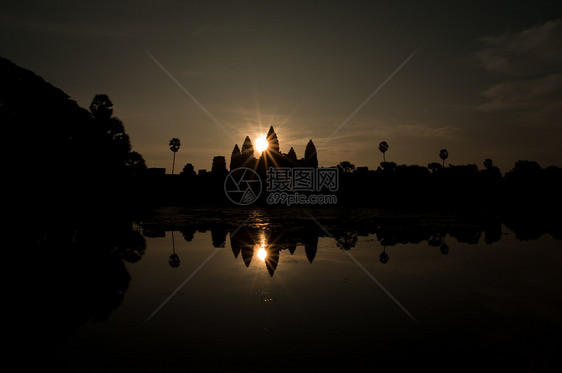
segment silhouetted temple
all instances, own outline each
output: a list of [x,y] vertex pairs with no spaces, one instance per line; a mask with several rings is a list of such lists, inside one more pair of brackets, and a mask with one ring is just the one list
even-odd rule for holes
[[232,152],[230,164],[230,171],[239,167],[246,167],[257,170],[265,170],[271,167],[318,167],[318,163],[316,147],[311,139],[307,144],[303,158],[298,159],[295,151],[292,146],[287,153],[281,152],[278,138],[272,125],[266,136],[268,144],[268,148],[259,155],[259,158],[256,158],[252,142],[247,135],[240,149],[237,143]]

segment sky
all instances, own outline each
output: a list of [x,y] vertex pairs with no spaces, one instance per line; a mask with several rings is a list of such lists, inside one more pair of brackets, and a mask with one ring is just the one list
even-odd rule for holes
[[488,157],[503,171],[509,171],[517,160],[534,160],[543,166],[562,165],[562,9],[559,1],[494,2],[346,1],[16,1],[0,2],[0,55],[34,72],[69,95],[86,109],[95,94],[106,93],[114,103],[114,115],[122,120],[135,150],[142,154],[148,166],[171,169],[172,155],[167,143],[175,136],[182,141],[176,157],[176,170],[191,162],[198,169],[210,169],[213,157],[221,154],[229,160],[233,147],[248,135],[254,141],[273,124],[279,138],[281,152],[287,153],[292,145],[300,159],[310,138],[317,145],[319,166],[331,166],[345,160],[375,169],[383,159],[377,144],[386,140],[390,146],[385,159],[400,164],[424,165],[440,160],[438,154],[443,147],[449,151],[449,164],[481,164]]

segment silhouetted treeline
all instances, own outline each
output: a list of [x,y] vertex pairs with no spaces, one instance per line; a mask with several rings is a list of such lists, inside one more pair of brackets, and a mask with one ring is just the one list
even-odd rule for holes
[[526,161],[517,161],[513,168],[503,176],[497,167],[493,166],[481,170],[475,165],[453,165],[445,167],[430,164],[431,168],[413,165],[402,165],[386,162],[376,170],[359,169],[352,173],[341,172],[339,197],[339,201],[345,204],[369,205],[386,208],[412,208],[421,207],[427,209],[473,209],[514,213],[524,210],[548,210],[562,207],[560,193],[562,189],[562,168],[551,166],[543,169],[536,162]]
[[445,236],[456,239],[458,242],[472,244],[484,243],[489,244],[499,241],[502,236],[502,224],[513,231],[518,239],[524,240],[537,239],[543,235],[548,234],[557,239],[562,239],[562,226],[547,216],[523,217],[471,216],[456,217],[379,215],[376,210],[362,209],[334,209],[310,210],[318,224],[303,210],[284,210],[268,209],[248,210],[248,214],[242,213],[237,209],[187,210],[177,213],[178,219],[167,224],[157,217],[146,217],[141,225],[145,236],[152,237],[164,237],[166,231],[179,231],[187,242],[191,241],[197,232],[211,232],[213,247],[222,247],[227,240],[227,234],[237,236],[248,245],[254,245],[264,240],[271,246],[293,250],[296,244],[308,244],[311,237],[332,237],[340,241],[340,248],[349,249],[354,247],[358,237],[373,235],[385,246],[393,246],[399,244],[414,244],[426,242],[431,246],[439,245]]
[[20,340],[10,342],[26,355],[17,362],[20,368],[36,363],[38,368],[51,365],[58,366],[62,363],[49,360],[60,356],[59,350],[78,328],[90,321],[99,322],[106,321],[112,312],[122,304],[131,280],[126,264],[138,262],[143,256],[146,249],[146,240],[134,226],[130,217],[109,212],[106,216],[97,215],[86,221],[70,220],[60,220],[54,215],[49,221],[26,221],[23,229],[25,233],[18,236],[17,252],[19,256],[19,264],[13,276],[15,280],[9,287],[19,295],[14,309],[18,310],[17,319],[13,320]]
[[83,206],[96,207],[105,204],[117,205],[120,201],[124,202],[138,190],[137,176],[146,170],[145,162],[141,155],[131,149],[130,141],[122,122],[113,115],[113,105],[108,96],[101,94],[95,95],[88,110],[81,107],[66,94],[30,71],[17,66],[4,58],[0,58],[0,121],[7,130],[4,138],[12,144],[11,163],[8,168],[14,171],[6,176],[12,180],[18,203],[28,208],[45,208],[59,211],[65,208],[74,209],[76,214]]
[[[80,107],[63,92],[33,73],[0,57],[0,120],[8,130],[6,138],[14,143],[13,160],[10,165],[15,171],[8,175],[17,194],[17,202],[36,211],[68,211],[72,214],[82,214],[89,208],[100,209],[120,205],[126,208],[150,207],[161,205],[210,205],[229,206],[233,205],[225,193],[225,179],[228,173],[224,156],[214,156],[211,172],[196,172],[191,164],[187,164],[179,175],[166,175],[164,169],[147,169],[143,157],[133,150],[123,123],[113,115],[113,104],[108,96],[103,94],[95,94],[88,110]],[[375,170],[359,167],[345,161],[338,164],[339,186],[338,192],[322,191],[318,193],[336,195],[339,206],[363,206],[410,210],[473,210],[517,214],[533,211],[557,211],[561,208],[562,170],[554,165],[543,169],[537,162],[523,160],[516,162],[513,168],[503,175],[490,159],[485,159],[483,170],[476,165],[444,165],[449,153],[443,148],[439,155],[443,163],[432,162],[427,167],[415,165],[400,165],[386,161],[385,154],[389,145],[382,141],[378,148],[383,154],[383,163]],[[274,131],[271,127],[268,136],[273,150],[254,162],[264,190],[254,205],[267,205],[267,165],[278,164],[317,167],[316,150],[311,139],[301,163],[295,161],[294,149],[285,154],[278,152],[278,141]],[[240,165],[239,158],[244,158],[251,147],[249,142],[242,146],[242,152],[235,146],[230,166]],[[254,163],[243,161],[246,167]],[[319,192],[301,192],[306,195]]]
[[[325,219],[314,213],[323,226],[333,237],[341,242],[343,248],[352,248],[358,236],[376,235],[378,240],[389,247],[398,244],[417,244],[425,241],[432,245],[441,237],[449,236],[462,243],[474,244],[483,243],[489,244],[499,241],[502,235],[502,224],[512,231],[519,240],[533,240],[547,234],[558,240],[562,239],[562,228],[555,220],[551,220],[547,217],[527,218],[502,217],[442,218],[438,217],[423,219],[416,217],[372,217],[346,220],[336,215]],[[222,247],[227,239],[227,234],[239,231],[252,231],[253,243],[259,242],[259,235],[265,232],[267,236],[275,237],[265,240],[287,247],[293,246],[288,241],[294,240],[294,243],[305,243],[309,233],[317,237],[331,237],[314,222],[303,214],[300,219],[288,217],[277,220],[240,226],[245,219],[231,218],[203,217],[199,220],[192,218],[190,222],[167,224],[157,221],[145,220],[142,225],[144,235],[150,237],[164,237],[166,231],[179,231],[186,241],[191,241],[197,232],[212,232],[213,247]],[[268,228],[259,228],[254,225],[264,225]]]
[[[419,209],[441,211],[469,210],[513,214],[526,211],[542,212],[562,208],[562,202],[559,191],[562,190],[562,169],[554,166],[543,168],[535,162],[519,160],[511,170],[502,175],[497,167],[480,169],[475,165],[452,165],[445,167],[430,168],[414,165],[397,165],[388,161],[376,170],[361,168],[353,170],[338,167],[339,177],[339,189],[335,192],[324,191],[321,193],[337,195],[338,206],[358,206],[407,210]],[[177,175],[149,174],[144,184],[149,187],[144,196],[156,204],[167,205],[181,204],[190,205],[234,205],[226,196],[224,189],[224,181],[228,171],[210,172],[199,174],[194,172]],[[267,205],[266,175],[260,175],[263,183],[262,195],[254,205]],[[305,195],[318,192],[298,192]]]

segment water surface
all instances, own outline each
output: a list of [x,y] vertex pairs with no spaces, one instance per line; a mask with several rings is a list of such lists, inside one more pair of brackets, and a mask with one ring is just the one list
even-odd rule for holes
[[359,210],[353,212],[288,210],[271,212],[262,210],[203,211],[164,209],[132,226],[145,240],[145,248],[132,260],[122,260],[130,279],[119,304],[112,306],[105,320],[88,320],[73,331],[59,350],[62,361],[76,371],[283,370],[315,365],[319,368],[351,368],[386,369],[430,367],[435,370],[509,369],[517,371],[543,371],[558,365],[562,316],[562,242],[556,232],[543,234],[517,220],[442,216],[386,215],[380,212]]

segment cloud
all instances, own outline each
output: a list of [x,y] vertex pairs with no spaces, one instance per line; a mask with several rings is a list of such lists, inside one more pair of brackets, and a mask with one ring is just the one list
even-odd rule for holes
[[493,85],[482,94],[489,100],[478,107],[483,111],[506,110],[513,110],[540,109],[545,108],[558,101],[562,88],[562,73],[554,73],[536,78],[506,81]]
[[562,96],[562,48],[562,20],[556,19],[516,33],[508,33],[498,36],[489,36],[479,39],[484,47],[476,53],[482,63],[484,68],[502,73],[508,79],[492,85],[481,94],[488,100],[477,108],[485,112],[500,111],[510,111],[517,115],[519,120],[539,119],[544,123],[553,121]]
[[451,126],[432,127],[427,125],[419,124],[405,124],[396,126],[393,131],[397,134],[406,134],[405,136],[411,137],[424,140],[427,139],[431,139],[452,140],[458,138],[462,132],[459,128]]
[[486,36],[479,40],[483,46],[476,54],[486,69],[493,70],[512,75],[526,76],[555,71],[560,68],[562,60],[562,24],[562,20],[556,19],[523,31],[519,33],[508,33],[498,36]]

